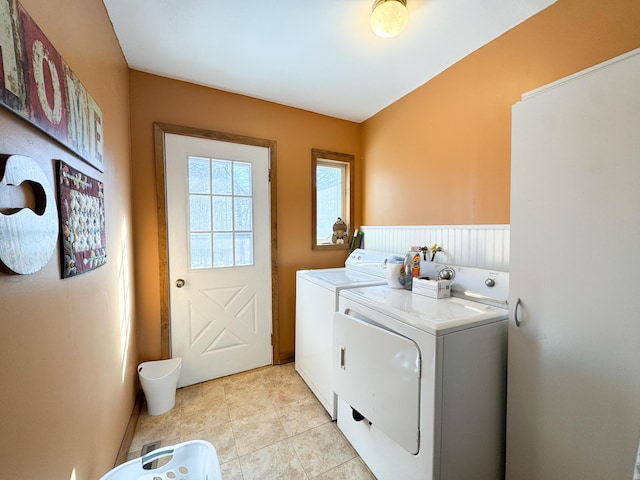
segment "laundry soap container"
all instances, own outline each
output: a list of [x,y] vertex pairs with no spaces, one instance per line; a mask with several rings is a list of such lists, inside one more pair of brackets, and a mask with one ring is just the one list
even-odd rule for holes
[[138,373],[140,382],[145,395],[149,415],[159,415],[167,412],[175,406],[175,400],[176,390],[180,375],[182,362],[182,358],[173,358],[173,359],[143,362],[138,367]]
[[412,246],[409,251],[406,255],[404,261],[404,269],[403,273],[404,279],[404,288],[408,290],[412,290],[412,286],[414,277],[418,277],[420,274],[420,260],[419,247],[415,246]]
[[393,256],[387,263],[386,267],[387,271],[387,281],[388,285],[392,288],[404,288],[404,284],[405,280],[404,275],[404,258],[399,256]]

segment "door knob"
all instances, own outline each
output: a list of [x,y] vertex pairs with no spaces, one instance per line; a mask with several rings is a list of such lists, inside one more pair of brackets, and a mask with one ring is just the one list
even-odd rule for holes
[[181,288],[185,285],[185,281],[182,279],[177,279],[175,283],[175,284],[177,288]]

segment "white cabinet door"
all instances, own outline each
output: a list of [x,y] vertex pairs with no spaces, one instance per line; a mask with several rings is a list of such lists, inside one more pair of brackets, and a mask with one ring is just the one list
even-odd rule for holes
[[[631,479],[640,435],[640,183],[640,56],[637,52],[527,97],[513,108],[510,299],[506,478],[512,480]],[[514,311],[519,298],[519,327],[515,326]]]

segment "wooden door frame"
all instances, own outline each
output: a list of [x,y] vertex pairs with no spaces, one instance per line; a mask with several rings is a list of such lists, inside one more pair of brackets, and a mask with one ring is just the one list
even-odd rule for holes
[[158,238],[161,318],[160,322],[161,352],[161,359],[169,359],[171,354],[170,333],[169,279],[168,264],[168,253],[166,203],[165,152],[164,134],[167,133],[193,137],[263,147],[268,148],[270,167],[269,171],[270,193],[271,269],[272,299],[272,364],[280,364],[280,349],[278,305],[277,230],[276,214],[277,210],[276,193],[276,161],[277,145],[276,141],[222,132],[183,126],[154,122],[154,141],[156,172],[156,184],[158,219]]

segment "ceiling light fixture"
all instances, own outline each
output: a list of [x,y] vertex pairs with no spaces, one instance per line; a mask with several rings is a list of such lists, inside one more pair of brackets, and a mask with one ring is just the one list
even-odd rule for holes
[[406,0],[375,0],[372,9],[370,24],[372,29],[377,36],[384,38],[390,38],[396,36],[404,29],[408,22],[408,11],[406,5]]

